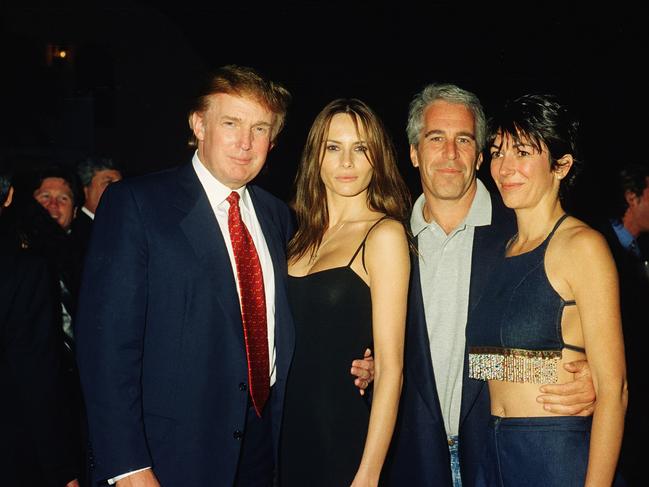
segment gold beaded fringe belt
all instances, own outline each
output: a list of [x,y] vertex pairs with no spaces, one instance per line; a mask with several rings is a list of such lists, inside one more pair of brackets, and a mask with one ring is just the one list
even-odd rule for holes
[[557,365],[562,356],[562,351],[534,350],[494,347],[469,347],[469,377],[481,380],[497,380],[511,382],[536,383],[540,384],[557,383]]

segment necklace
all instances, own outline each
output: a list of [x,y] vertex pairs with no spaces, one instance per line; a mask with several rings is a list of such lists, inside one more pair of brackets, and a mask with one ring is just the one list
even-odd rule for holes
[[339,224],[339,225],[326,239],[319,244],[310,260],[310,262],[312,262],[316,261],[319,256],[319,253],[320,249],[326,245],[344,226],[346,222],[343,222]]

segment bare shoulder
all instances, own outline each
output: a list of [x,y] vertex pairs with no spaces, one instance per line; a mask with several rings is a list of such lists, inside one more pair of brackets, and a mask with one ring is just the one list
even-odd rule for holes
[[368,245],[381,245],[388,244],[391,242],[400,242],[406,239],[406,231],[404,225],[400,222],[391,218],[384,218],[375,225],[370,232],[367,239]]
[[409,247],[406,229],[402,223],[394,219],[386,218],[381,221],[370,231],[366,243],[365,263],[368,274],[372,283],[381,285],[371,285],[372,289],[380,288],[384,285],[391,289],[403,286],[407,287],[407,280],[410,269]]
[[591,257],[596,254],[610,255],[610,253],[607,242],[602,234],[577,218],[569,217],[565,223],[556,233],[552,243],[555,249],[567,254],[571,257],[579,259],[585,257]]
[[587,275],[589,270],[596,272],[595,269],[607,268],[614,265],[611,253],[607,243],[602,234],[577,218],[569,217],[565,223],[557,231],[548,248],[548,259],[551,267],[553,263],[571,274]]
[[408,240],[406,230],[403,224],[396,220],[389,218],[385,218],[378,223],[370,232],[367,238],[366,245],[366,259],[378,262],[385,261],[386,257],[394,258],[408,255]]
[[378,222],[367,237],[368,239],[374,239],[402,237],[406,236],[406,229],[400,221],[388,217]]

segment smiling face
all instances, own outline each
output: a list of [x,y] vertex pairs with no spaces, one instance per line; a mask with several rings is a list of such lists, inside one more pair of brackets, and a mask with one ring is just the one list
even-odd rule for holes
[[479,153],[475,137],[475,124],[472,112],[464,105],[439,100],[429,105],[424,112],[424,121],[417,146],[411,145],[410,154],[413,165],[419,169],[421,181],[426,201],[443,200],[458,201],[472,196],[475,189],[476,172],[482,160],[482,155]]
[[209,107],[205,112],[196,112],[191,115],[192,129],[198,141],[198,156],[201,162],[217,180],[232,189],[238,189],[256,177],[264,165],[268,151],[272,148],[271,134],[275,118],[274,114],[255,100],[248,97],[235,96],[223,93],[210,96]]
[[74,218],[76,211],[74,204],[73,192],[65,179],[57,177],[46,177],[42,182],[38,189],[34,191],[33,196],[39,204],[45,208],[51,217],[58,223],[60,227],[67,231],[70,227]]
[[560,181],[569,170],[572,163],[572,157],[567,155],[558,160],[556,169],[551,169],[550,157],[547,147],[544,143],[540,144],[541,152],[522,134],[516,140],[509,134],[502,135],[498,133],[490,150],[491,156],[491,174],[506,206],[513,209],[533,208],[543,201],[555,202],[558,198]]
[[325,186],[328,199],[336,195],[347,197],[356,196],[367,191],[372,177],[373,169],[369,157],[367,137],[362,126],[358,125],[358,130],[351,116],[345,113],[338,113],[332,117],[324,144],[320,173],[321,178]]

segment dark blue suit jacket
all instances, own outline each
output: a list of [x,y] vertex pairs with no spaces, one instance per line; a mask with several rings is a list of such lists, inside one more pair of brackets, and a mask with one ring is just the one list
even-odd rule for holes
[[[77,325],[78,359],[87,406],[96,480],[102,480],[150,465],[163,486],[195,487],[233,485],[241,444],[239,431],[243,431],[247,412],[247,367],[239,301],[229,256],[211,205],[191,165],[111,185],[103,196],[98,210],[86,262]],[[285,247],[293,229],[288,207],[264,190],[248,185],[250,194],[273,261],[275,280],[275,314],[276,378],[271,405],[276,452],[286,378],[294,344],[294,330],[286,294],[287,269]]]
[[[391,448],[384,470],[384,476],[391,486],[452,486],[450,462],[446,432],[440,406],[432,363],[421,288],[418,258],[415,254],[412,259],[404,364],[404,382],[400,405],[399,415]],[[484,442],[483,438],[490,414],[488,389],[484,382],[469,379],[466,374],[469,355],[465,354],[465,373],[463,382],[459,434],[460,457],[463,485],[474,486],[476,471]],[[514,215],[504,207],[499,197],[492,196],[492,223],[488,226],[476,227],[474,235],[469,300],[469,316],[478,301],[498,257],[502,256],[506,239],[514,233]]]

